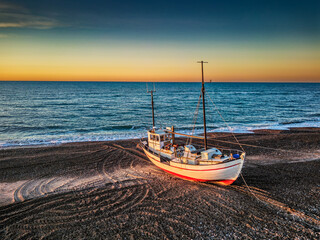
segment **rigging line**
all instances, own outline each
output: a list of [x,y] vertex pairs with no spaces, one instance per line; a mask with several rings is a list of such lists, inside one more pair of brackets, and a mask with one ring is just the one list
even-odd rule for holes
[[[290,150],[282,149],[266,147],[254,145],[242,143],[241,145],[246,146],[260,148],[269,149],[273,150],[284,151],[288,152],[289,151],[294,152],[298,152],[300,151]],[[203,139],[204,139],[203,137],[199,136],[194,136],[180,133],[169,131],[166,132],[171,133],[177,135],[185,136],[190,138]],[[232,144],[239,145],[238,143],[228,141],[218,140],[215,138],[208,138],[208,140],[216,141],[219,142],[228,143]]]
[[216,144],[212,145],[214,144],[208,144],[208,146],[214,147],[220,149],[218,150],[222,149],[220,150],[233,151],[241,151],[238,149],[231,149],[230,147],[217,145]]
[[[262,148],[267,149],[280,151],[284,151],[288,152],[289,151],[294,152],[298,152],[300,151],[290,150],[282,149],[267,147],[259,146],[255,145],[247,144],[242,143],[243,146],[247,146],[251,147]],[[218,140],[213,138],[209,138],[210,140],[226,143],[237,144],[238,146],[238,143],[236,143],[228,141]]]
[[[197,116],[198,106],[200,100],[199,98],[198,102],[193,118],[193,122],[192,120],[193,124],[194,124],[196,120]],[[190,145],[191,143],[190,139],[192,138],[187,138],[187,144],[188,146],[190,140]],[[192,129],[192,131],[191,135],[193,135],[193,130],[195,129]]]
[[[212,144],[208,143],[208,146],[217,148],[223,150],[229,150],[227,151],[231,150],[235,150],[240,151],[237,149],[230,149],[230,147],[217,145],[216,144]],[[203,144],[198,142],[196,142],[192,144],[197,148],[199,147],[199,149],[203,147]]]
[[220,112],[217,107],[212,100],[210,96],[210,95],[207,94],[207,95],[217,111],[220,116],[230,131],[234,138],[237,142],[243,151],[245,152],[244,148],[242,146],[234,134],[232,129],[227,123]]
[[[293,150],[283,149],[267,147],[254,145],[242,143],[241,145],[251,147],[261,148],[273,150],[279,151],[292,152],[296,153],[300,153],[299,151]],[[185,136],[192,138],[200,139],[204,139],[203,137],[199,136],[193,136],[185,134],[175,132],[167,131],[168,133],[172,133],[176,135],[180,135]],[[218,140],[215,138],[210,138],[209,136],[208,140],[220,142],[233,144],[236,145],[240,145],[237,143],[228,141]]]
[[[224,119],[217,107],[214,103],[209,95],[207,94],[212,103],[215,107],[220,116],[227,126],[231,132],[231,133],[243,151],[244,151],[242,145],[245,146],[261,148],[273,150],[280,151],[284,151],[288,152],[288,151],[297,153],[299,151],[293,150],[289,150],[273,148],[260,146],[255,145],[245,144],[244,143],[240,144],[240,143],[234,134],[231,127],[230,127]],[[237,143],[229,142],[230,141],[217,140],[213,138],[212,139],[212,140],[220,142],[235,144]]]
[[[218,149],[222,151],[223,150],[228,150],[226,151],[233,150],[229,148],[224,146],[216,145],[208,144],[209,147],[213,147]],[[197,149],[199,148],[199,149],[203,147],[203,144],[197,144],[197,143],[195,144],[194,142],[193,146],[194,144]],[[236,150],[238,151],[238,149],[233,149]]]
[[[269,149],[273,150],[284,151],[288,152],[289,151],[298,153],[300,151],[292,150],[282,149],[266,147],[254,145],[242,143],[241,145],[246,146],[260,148]],[[167,130],[168,133],[171,133],[177,135],[185,136],[190,138],[201,139],[203,140],[204,138],[200,136],[194,136],[180,133],[169,131]],[[220,142],[233,144],[238,145],[238,143],[227,141],[222,140],[218,140],[215,138],[208,138],[208,140],[210,140]]]
[[[226,135],[218,136],[211,137],[211,139],[216,139],[223,138],[227,138],[233,135],[231,133],[230,135]],[[241,137],[243,135],[242,133]],[[245,132],[245,134],[246,134],[246,133]],[[238,135],[239,135],[239,134],[238,133]]]
[[[193,127],[191,135],[193,135],[195,130],[195,125],[197,120],[199,109],[199,108],[201,97],[202,94],[200,93],[196,109],[193,120]],[[187,142],[187,143],[189,142],[190,146],[192,142],[192,138],[189,138]]]
[[175,132],[168,130],[166,131],[166,132],[177,135],[185,136],[191,138],[203,139],[205,138],[200,136],[196,136],[180,133]]

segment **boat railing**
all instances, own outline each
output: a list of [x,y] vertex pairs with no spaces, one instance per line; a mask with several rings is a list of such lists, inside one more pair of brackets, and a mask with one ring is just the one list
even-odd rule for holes
[[[149,147],[148,145],[143,143],[143,141],[143,139],[140,139],[140,146],[147,151],[160,158],[160,162],[168,162],[171,160],[167,158],[163,156],[162,156],[160,151],[156,151],[150,148]],[[229,157],[232,153],[232,155],[237,154],[239,155],[239,157],[246,152],[236,149],[222,148],[218,148],[222,153],[224,155],[229,155]],[[147,141],[148,140],[144,140],[146,143]]]

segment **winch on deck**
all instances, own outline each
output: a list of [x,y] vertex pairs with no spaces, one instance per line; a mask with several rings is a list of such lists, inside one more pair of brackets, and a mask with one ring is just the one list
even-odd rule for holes
[[209,160],[215,158],[220,158],[222,155],[221,151],[216,148],[212,148],[205,151],[202,151],[201,154],[201,160]]

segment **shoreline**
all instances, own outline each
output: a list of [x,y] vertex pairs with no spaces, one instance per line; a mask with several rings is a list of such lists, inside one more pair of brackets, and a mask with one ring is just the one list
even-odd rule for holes
[[[320,130],[320,127],[291,127],[287,129],[270,129],[268,128],[254,129],[247,132],[241,132],[219,131],[214,131],[208,132],[207,131],[208,135],[221,134],[235,134],[236,136],[243,135],[247,135],[263,133],[267,133],[269,134],[289,131],[293,132],[298,130],[303,131],[311,132],[314,130]],[[67,141],[59,143],[52,143],[34,144],[30,144],[10,146],[0,146],[0,151],[2,150],[11,149],[28,148],[49,147],[60,146],[64,144],[76,143],[80,143],[101,142],[114,142],[119,141],[134,140],[138,140],[141,138],[119,138],[121,139],[100,140],[94,140],[86,141],[88,140],[80,141],[71,141],[69,142]],[[196,134],[194,135],[200,136],[203,134]],[[180,138],[184,138],[186,137],[180,136]]]
[[[165,238],[218,239],[233,238],[304,238],[315,239],[320,237],[319,183],[320,159],[320,128],[299,128],[290,130],[260,130],[252,134],[235,134],[247,152],[247,157],[242,172],[245,181],[240,177],[231,185],[226,187],[183,180],[160,170],[151,163],[137,146],[138,139],[97,142],[66,143],[56,146],[26,147],[10,149],[1,149],[0,154],[0,239],[27,237],[32,238],[68,239],[81,238],[147,238],[160,239]],[[227,143],[234,138],[231,133],[210,133],[209,145],[235,146]],[[201,145],[202,141],[193,140],[193,145]],[[185,138],[177,138],[180,143]],[[266,148],[251,147],[260,145]],[[275,149],[281,147],[281,151]]]

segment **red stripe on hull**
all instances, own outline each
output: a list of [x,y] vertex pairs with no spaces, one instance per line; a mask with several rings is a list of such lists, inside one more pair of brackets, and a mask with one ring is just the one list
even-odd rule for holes
[[[170,167],[180,169],[192,171],[209,171],[220,170],[225,169],[239,165],[241,163],[239,163],[229,166],[221,168],[209,169],[204,169],[200,170],[194,169],[183,168],[170,165]],[[153,160],[158,162],[161,163],[161,162],[153,157],[152,156],[150,153],[151,156],[150,157],[146,151],[146,154],[148,157],[153,159]],[[166,171],[168,170],[162,169]],[[159,167],[159,168],[163,169],[160,167]]]
[[217,181],[217,183],[224,185],[230,185],[236,180],[224,180],[220,181]]
[[220,183],[224,185],[228,185],[232,184],[235,180],[213,180],[215,181],[211,180],[201,179],[193,178],[178,174],[167,170],[160,167],[159,168],[167,172],[180,178],[182,178],[188,180],[202,182],[209,182]]

